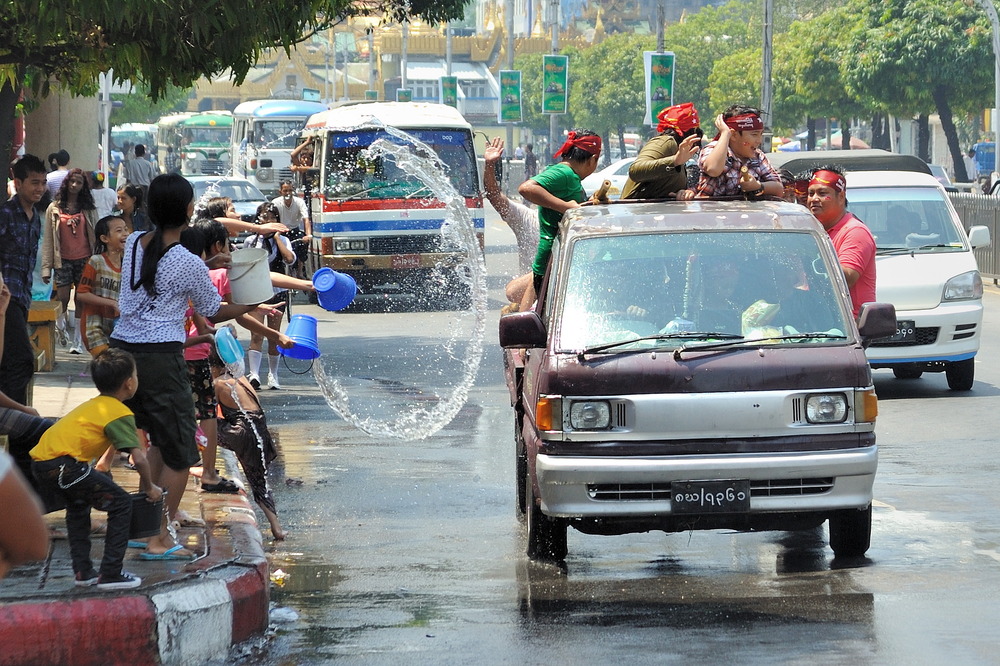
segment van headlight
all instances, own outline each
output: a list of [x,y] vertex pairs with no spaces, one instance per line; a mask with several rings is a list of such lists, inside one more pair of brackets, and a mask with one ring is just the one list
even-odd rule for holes
[[608,401],[595,400],[593,401],[576,401],[571,404],[570,411],[570,426],[575,430],[598,430],[607,429],[610,425],[610,405]]
[[943,300],[948,301],[977,299],[981,299],[983,295],[983,285],[981,276],[978,271],[971,271],[951,278],[945,285],[943,293]]
[[835,394],[821,394],[811,395],[806,398],[806,418],[808,423],[840,423],[846,420],[848,410],[846,396],[840,393]]

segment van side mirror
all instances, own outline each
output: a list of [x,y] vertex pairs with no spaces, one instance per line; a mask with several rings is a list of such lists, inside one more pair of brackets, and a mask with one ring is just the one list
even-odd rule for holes
[[978,225],[976,226],[972,226],[969,230],[968,236],[971,247],[974,248],[989,246],[991,242],[991,238],[989,228],[983,225]]
[[537,313],[532,311],[508,314],[499,318],[499,341],[502,348],[545,348],[547,341],[547,333],[545,327]]
[[866,349],[872,340],[883,338],[887,338],[896,334],[897,324],[894,305],[887,303],[866,303],[861,306],[858,322],[858,329],[861,336],[863,345]]

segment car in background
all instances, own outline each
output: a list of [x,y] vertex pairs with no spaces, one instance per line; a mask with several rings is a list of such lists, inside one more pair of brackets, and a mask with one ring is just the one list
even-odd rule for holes
[[958,188],[954,186],[945,168],[942,165],[928,164],[931,173],[940,184],[949,192],[958,192]]
[[211,198],[218,197],[228,197],[232,200],[237,213],[244,219],[251,221],[256,218],[256,211],[259,205],[270,200],[250,181],[241,177],[234,177],[205,175],[203,176],[190,176],[186,177],[195,189],[196,207]]
[[897,379],[917,379],[925,372],[945,372],[949,389],[969,391],[974,385],[975,358],[980,346],[983,315],[983,284],[973,249],[990,245],[990,232],[987,226],[972,226],[967,233],[942,185],[933,177],[927,164],[915,156],[896,154],[880,150],[853,150],[769,154],[772,166],[800,173],[825,165],[839,166],[846,172],[848,209],[872,231],[876,241],[876,299],[895,305],[897,333],[886,339],[873,341],[866,352],[872,368],[891,368]]
[[613,161],[609,166],[597,171],[582,181],[583,189],[588,196],[596,192],[605,180],[609,180],[612,184],[608,191],[608,200],[614,200],[619,199],[628,176],[629,168],[636,158],[632,156]]

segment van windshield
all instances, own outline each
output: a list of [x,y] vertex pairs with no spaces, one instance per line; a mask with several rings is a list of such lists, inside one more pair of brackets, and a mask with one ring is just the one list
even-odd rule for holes
[[957,222],[945,198],[939,190],[929,187],[905,187],[893,188],[873,187],[848,190],[848,209],[868,227],[875,237],[879,251],[908,250],[924,253],[935,252],[959,252],[967,250],[966,244],[959,232]]
[[[329,199],[395,199],[430,195],[423,181],[408,174],[396,164],[392,156],[388,155],[371,160],[362,152],[378,139],[386,139],[400,144],[400,139],[383,131],[371,130],[330,134],[327,145],[325,195]],[[447,167],[450,181],[460,195],[466,197],[475,197],[479,188],[475,155],[471,132],[459,129],[406,129],[405,131],[432,148]]]
[[[829,269],[813,233],[756,230],[735,232],[696,232],[641,234],[580,238],[570,248],[569,268],[556,314],[559,348],[567,352],[659,334],[691,333],[690,338],[674,335],[668,339],[636,341],[631,348],[676,347],[687,342],[732,339],[737,336],[753,339],[821,332],[827,335],[775,340],[775,344],[831,344],[831,336],[842,337],[850,330],[847,311],[841,307]],[[626,345],[614,348],[618,351],[630,348]]]

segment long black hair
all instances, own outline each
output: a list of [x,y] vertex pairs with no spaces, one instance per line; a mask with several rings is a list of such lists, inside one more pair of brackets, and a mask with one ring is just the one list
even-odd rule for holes
[[68,201],[69,195],[70,178],[74,176],[79,176],[82,180],[83,185],[77,196],[77,202],[80,210],[90,210],[95,209],[94,201],[90,189],[88,180],[82,169],[74,168],[68,171],[57,192],[55,199],[58,207],[65,212],[65,207]]
[[145,249],[140,272],[141,279],[136,283],[133,274],[131,289],[136,290],[141,284],[150,296],[156,296],[155,281],[158,263],[164,251],[162,230],[178,228],[189,222],[188,209],[194,198],[194,190],[190,183],[180,174],[166,174],[155,177],[148,187],[149,201],[149,216],[154,228],[149,242]]

